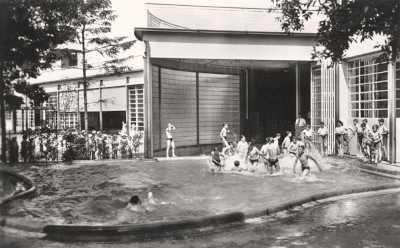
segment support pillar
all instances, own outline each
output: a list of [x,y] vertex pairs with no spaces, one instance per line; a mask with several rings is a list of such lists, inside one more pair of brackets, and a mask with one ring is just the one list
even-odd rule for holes
[[296,95],[296,114],[294,118],[295,119],[297,119],[297,115],[301,112],[301,100],[300,83],[300,72],[299,61],[296,61]]
[[126,83],[125,87],[126,91],[126,119],[125,119],[127,127],[127,134],[129,137],[130,133],[131,126],[130,119],[130,104],[129,91],[128,86],[130,79],[130,77],[126,77]]
[[100,129],[101,130],[103,130],[103,123],[102,108],[103,103],[102,100],[102,88],[101,83],[102,85],[102,80],[100,80],[99,85],[99,94],[100,104],[99,108],[100,106],[99,111],[100,111],[99,113]]
[[389,63],[388,66],[388,119],[389,125],[388,127],[389,131],[388,140],[389,144],[388,151],[388,158],[390,163],[396,163],[396,134],[397,136],[396,129],[396,64],[395,62],[393,63]]
[[144,118],[145,116],[144,139],[145,144],[144,147],[144,154],[145,158],[153,158],[153,139],[152,130],[153,126],[152,107],[152,77],[151,73],[152,69],[150,59],[151,55],[150,46],[148,41],[144,41],[146,50],[145,53],[144,64],[145,62],[144,71],[144,87],[145,109],[145,113]]

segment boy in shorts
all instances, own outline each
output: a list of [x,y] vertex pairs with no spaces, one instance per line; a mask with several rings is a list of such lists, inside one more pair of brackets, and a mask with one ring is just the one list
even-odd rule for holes
[[320,127],[317,132],[318,136],[318,142],[320,146],[320,151],[322,156],[326,156],[327,143],[328,131],[326,127],[324,122],[321,122],[320,125]]
[[283,155],[285,156],[288,155],[288,151],[287,149],[289,145],[291,142],[290,137],[291,139],[292,135],[291,131],[287,131],[287,135],[284,140],[282,144]]

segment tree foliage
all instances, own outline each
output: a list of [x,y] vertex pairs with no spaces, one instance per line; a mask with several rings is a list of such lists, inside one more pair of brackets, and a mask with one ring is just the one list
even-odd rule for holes
[[326,17],[319,24],[316,45],[323,49],[314,48],[313,58],[330,59],[334,63],[340,62],[345,56],[347,51],[352,43],[365,40],[370,39],[377,35],[385,36],[385,40],[384,44],[377,44],[375,48],[380,48],[383,52],[378,59],[382,61],[395,61],[400,51],[400,1],[396,0],[383,0],[379,1],[373,0],[280,0],[281,6],[282,16],[277,19],[281,22],[281,28],[286,32],[290,34],[296,31],[300,31],[304,29],[304,23],[317,14],[322,14]]
[[2,72],[0,76],[0,115],[2,135],[2,160],[5,161],[5,100],[13,108],[17,108],[23,103],[23,99],[12,94],[10,88],[15,87],[15,91],[24,94],[28,94],[29,97],[39,102],[44,100],[48,97],[40,87],[30,85],[27,80],[38,76],[41,70],[49,69],[58,58],[57,54],[53,52],[58,45],[69,41],[74,30],[71,26],[68,18],[71,14],[76,12],[76,5],[78,0],[8,0],[0,0],[0,72]]
[[[133,56],[130,56],[123,58],[118,57],[119,54],[133,46],[134,41],[126,41],[127,37],[110,37],[109,34],[111,30],[112,23],[117,17],[111,7],[111,0],[87,0],[85,1],[81,1],[77,6],[77,11],[72,17],[71,25],[74,27],[75,31],[71,38],[73,38],[75,42],[80,44],[82,48],[83,94],[84,116],[84,120],[86,140],[86,146],[88,146],[88,139],[87,90],[89,82],[86,76],[86,70],[103,70],[110,73],[117,74],[125,71],[129,71],[133,68],[123,64]],[[86,54],[90,52],[96,52],[106,57],[111,59],[104,63],[97,65],[89,63],[86,58]]]

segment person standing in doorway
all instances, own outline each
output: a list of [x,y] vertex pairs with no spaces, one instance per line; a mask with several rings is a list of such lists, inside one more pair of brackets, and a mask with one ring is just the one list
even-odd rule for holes
[[167,124],[166,132],[167,140],[166,157],[169,158],[169,149],[172,148],[172,157],[178,157],[175,154],[175,146],[172,135],[172,130],[176,130],[176,128],[170,123]]
[[299,139],[303,138],[301,136],[302,131],[305,129],[306,123],[305,119],[301,117],[303,116],[299,112],[298,117],[295,122],[295,137],[296,137]]

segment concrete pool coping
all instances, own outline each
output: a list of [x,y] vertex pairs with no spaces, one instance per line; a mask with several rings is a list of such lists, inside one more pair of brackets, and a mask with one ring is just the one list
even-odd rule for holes
[[[223,214],[212,215],[176,221],[159,222],[144,224],[133,224],[93,226],[83,225],[57,225],[27,221],[15,218],[3,217],[0,220],[0,225],[2,232],[12,235],[24,236],[63,241],[100,242],[119,242],[129,240],[139,240],[179,235],[186,235],[206,232],[230,224],[243,224],[248,219],[268,215],[285,210],[289,210],[308,203],[317,203],[342,196],[348,196],[368,192],[374,192],[378,194],[387,190],[398,190],[395,192],[400,192],[400,182],[394,182],[390,183],[385,183],[372,186],[362,186],[350,188],[343,190],[328,190],[323,192],[295,198],[289,201],[284,201],[273,204],[266,203],[264,207],[250,211],[237,212],[231,212]],[[9,170],[5,170],[8,175],[30,183],[32,187],[22,194],[15,195],[15,197],[11,197],[8,201],[13,200],[18,197],[23,197],[32,194],[37,189],[32,180]],[[400,176],[386,174],[357,168],[361,171],[400,180]],[[198,158],[207,159],[207,157],[196,157]],[[172,161],[176,158],[167,160]]]

